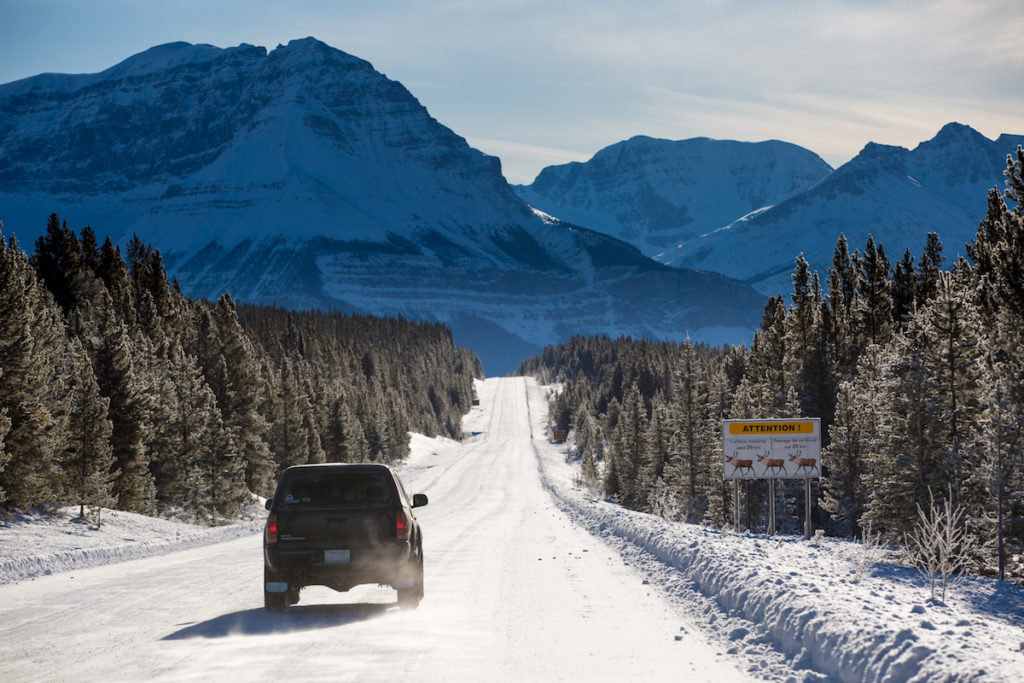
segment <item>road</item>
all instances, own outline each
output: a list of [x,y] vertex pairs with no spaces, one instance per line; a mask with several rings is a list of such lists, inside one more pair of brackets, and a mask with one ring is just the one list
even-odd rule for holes
[[418,610],[399,610],[392,590],[373,586],[342,593],[315,587],[303,590],[301,602],[279,616],[263,612],[261,539],[252,537],[148,559],[54,575],[0,587],[0,678],[6,681],[167,680],[383,681],[412,676],[421,681],[746,680],[730,660],[704,641],[607,546],[574,525],[553,503],[541,480],[533,439],[542,439],[543,392],[528,379],[498,378],[479,384],[481,403],[466,419],[465,428],[473,434],[462,443],[442,443],[428,453],[417,453],[402,471],[407,490],[427,493],[431,503],[417,512],[425,530],[426,595]]

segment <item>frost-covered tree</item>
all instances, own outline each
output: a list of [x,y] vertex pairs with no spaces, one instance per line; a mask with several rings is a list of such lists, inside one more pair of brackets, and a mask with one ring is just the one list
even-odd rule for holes
[[111,300],[117,317],[124,322],[133,331],[136,325],[136,316],[133,298],[133,292],[126,264],[120,252],[120,247],[114,245],[108,236],[101,246],[99,260],[96,270],[96,274],[104,285]]
[[661,480],[667,462],[676,449],[674,420],[669,407],[660,393],[653,398],[651,416],[647,424],[644,448],[641,457],[637,487],[638,509],[649,512],[652,508],[652,501]]
[[[638,386],[634,384],[628,391],[621,414],[613,434],[612,442],[615,455],[614,460],[619,480],[618,493],[622,504],[631,509],[639,509],[646,504],[646,497],[639,481],[640,464],[645,455],[647,418],[646,411]],[[613,491],[608,491],[609,495],[614,495]]]
[[858,298],[860,271],[857,258],[849,253],[846,237],[841,234],[834,250],[832,264],[828,272],[826,287],[827,291],[826,339],[828,340],[830,365],[838,381],[853,372],[860,352],[859,329],[856,315]]
[[977,463],[976,434],[981,407],[979,319],[967,295],[950,273],[943,273],[935,297],[910,320],[906,331],[894,339],[894,377],[889,398],[891,430],[871,458],[870,495],[865,519],[876,529],[900,536],[908,531],[918,505],[928,505],[928,491],[950,488],[957,504],[969,493],[963,490],[968,474]]
[[762,411],[759,417],[779,417],[786,411],[786,404],[791,384],[791,375],[787,370],[786,362],[788,355],[787,347],[791,341],[787,335],[786,307],[781,296],[771,297],[765,307],[761,326],[753,341],[747,370],[749,378],[761,386]]
[[881,245],[877,245],[870,235],[866,243],[865,251],[861,259],[861,276],[859,280],[857,309],[859,330],[866,344],[884,344],[890,339],[892,332],[892,301],[890,271],[890,264]]
[[5,243],[0,234],[0,384],[0,405],[4,408],[9,425],[4,445],[6,460],[0,472],[0,502],[9,507],[21,507],[58,501],[60,494],[60,475],[57,457],[62,450],[64,408],[59,401],[61,390],[60,365],[66,343],[63,316],[47,290],[40,283],[26,256],[14,238]]
[[724,480],[723,471],[723,457],[721,435],[722,422],[731,415],[731,405],[732,391],[724,366],[713,367],[708,370],[707,386],[706,413],[703,437],[709,446],[707,476],[704,486],[707,503],[703,522],[721,527],[732,521],[733,500],[731,483]]
[[882,347],[873,344],[861,356],[856,379],[844,381],[840,386],[835,419],[830,428],[830,444],[822,452],[822,463],[828,470],[828,476],[822,479],[822,508],[831,514],[835,528],[840,533],[855,538],[861,535],[861,517],[865,510],[871,479],[887,477],[890,463],[879,455],[884,439],[889,429],[891,386],[889,371],[894,360],[891,354]]
[[[266,495],[270,493],[274,484],[273,458],[264,436],[267,431],[266,419],[258,412],[260,375],[257,360],[258,354],[252,343],[245,334],[238,320],[236,305],[228,293],[224,293],[218,300],[212,312],[212,327],[215,331],[216,372],[211,369],[206,376],[215,396],[226,428],[237,449],[239,458],[244,464],[248,489]],[[211,374],[222,379],[219,383],[209,382]]]
[[600,482],[599,463],[603,460],[604,446],[604,438],[596,419],[592,410],[584,410],[582,416],[579,420],[580,425],[577,431],[577,449],[580,457],[581,477],[589,488],[596,488]]
[[979,463],[971,474],[971,488],[981,494],[975,505],[976,516],[985,522],[984,538],[994,550],[998,579],[1005,580],[1007,571],[1007,557],[1019,554],[1024,547],[1024,363],[1019,354],[1002,353],[1003,348],[1024,348],[1024,330],[1009,327],[1004,321],[996,324],[984,349],[981,402],[983,410],[979,420]]
[[115,491],[120,509],[144,513],[152,511],[155,506],[156,494],[149,468],[150,458],[145,445],[149,427],[148,404],[152,397],[146,393],[136,367],[141,359],[124,323],[118,319],[112,305],[108,302],[99,313],[99,331],[98,346],[90,351],[100,394],[109,401],[108,414],[113,426],[111,441],[112,450],[117,462],[118,475],[115,482]]
[[365,461],[368,457],[368,447],[361,425],[351,410],[347,396],[343,391],[331,404],[325,432],[322,442],[326,460],[330,462],[356,462]]
[[904,323],[915,307],[918,294],[918,274],[915,268],[913,257],[908,247],[893,269],[892,294],[892,313],[893,321],[897,328],[902,328]]
[[927,234],[926,243],[918,264],[918,274],[915,293],[915,301],[919,307],[934,296],[938,287],[938,283],[943,263],[943,246],[936,233],[931,232]]
[[834,410],[833,387],[828,365],[828,348],[824,317],[824,303],[817,275],[810,276],[808,264],[800,255],[793,276],[792,304],[786,317],[786,324],[788,341],[785,345],[785,366],[789,373],[789,389],[795,392],[800,416],[821,418],[822,431],[826,433]]
[[99,510],[116,504],[113,487],[114,480],[117,475],[116,460],[111,449],[112,424],[108,417],[109,400],[101,396],[90,361],[80,341],[72,338],[67,349],[66,358],[70,407],[65,449],[61,459],[68,501],[79,505],[79,516],[85,519],[87,507],[95,511],[98,526],[100,518]]

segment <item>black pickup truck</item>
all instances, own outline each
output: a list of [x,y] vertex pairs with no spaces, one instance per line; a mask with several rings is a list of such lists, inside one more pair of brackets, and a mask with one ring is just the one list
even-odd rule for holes
[[388,466],[376,464],[320,464],[288,467],[282,474],[275,493],[266,503],[269,514],[264,531],[264,594],[266,611],[279,612],[298,601],[301,588],[311,585],[323,585],[338,591],[346,591],[357,585],[375,583],[396,588],[400,607],[417,607],[424,593],[422,532],[412,510],[428,503],[424,493],[408,497],[397,475]]

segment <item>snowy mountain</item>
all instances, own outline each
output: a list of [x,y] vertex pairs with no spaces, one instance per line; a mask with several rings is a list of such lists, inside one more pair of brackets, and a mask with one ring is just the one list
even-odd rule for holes
[[245,44],[228,49],[179,42],[155,47],[96,75],[45,74],[0,86],[0,215],[6,232],[27,246],[43,231],[47,215],[56,210],[76,230],[88,224],[124,243],[134,234],[161,250],[169,271],[191,296],[215,297],[228,288],[236,299],[301,308],[316,307],[437,320],[451,324],[457,341],[476,350],[490,374],[512,370],[523,356],[574,334],[604,334],[741,343],[747,341],[760,318],[764,297],[745,285],[714,274],[678,270],[652,261],[624,242],[531,211],[504,180],[498,160],[469,147],[466,141],[436,121],[402,85],[378,73],[369,63],[307,37],[269,51]]
[[577,162],[545,168],[530,186],[516,186],[517,193],[535,208],[576,224],[585,225],[633,244],[652,257],[679,243],[728,224],[739,217],[781,201],[808,188],[833,171],[818,155],[795,145],[778,141],[751,143],[703,138],[675,141],[638,136],[600,150],[586,163]]
[[719,229],[683,242],[658,258],[670,264],[712,270],[746,281],[766,294],[789,293],[795,257],[802,253],[823,278],[830,263],[839,233],[845,234],[851,249],[862,249],[869,235],[882,244],[894,264],[908,247],[915,258],[920,257],[928,231],[938,233],[948,259],[964,253],[964,244],[973,238],[986,209],[986,194],[991,187],[1003,188],[1006,157],[1024,142],[1024,135],[1003,135],[993,141],[967,126],[950,122],[934,138],[911,149],[870,143],[853,159],[813,187],[762,212],[740,218]]

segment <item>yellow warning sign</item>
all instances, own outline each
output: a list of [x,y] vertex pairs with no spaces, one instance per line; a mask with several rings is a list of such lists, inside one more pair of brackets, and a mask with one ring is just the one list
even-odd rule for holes
[[807,420],[805,421],[767,421],[745,422],[732,421],[728,422],[728,434],[733,435],[774,435],[797,434],[813,434],[816,430],[816,420]]

